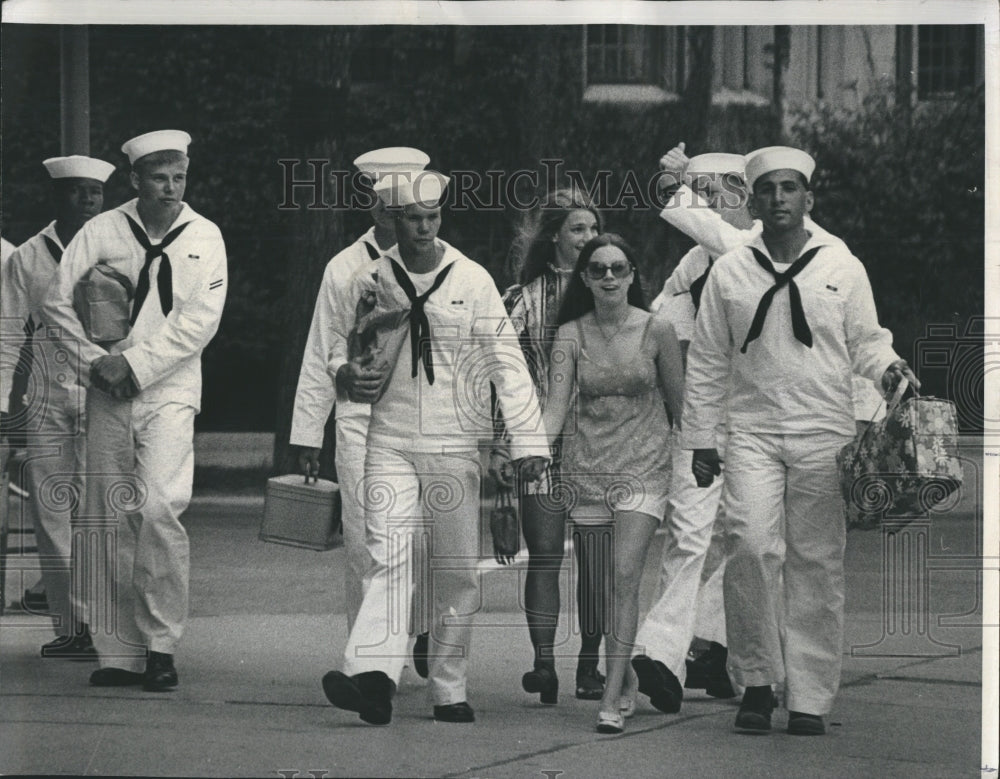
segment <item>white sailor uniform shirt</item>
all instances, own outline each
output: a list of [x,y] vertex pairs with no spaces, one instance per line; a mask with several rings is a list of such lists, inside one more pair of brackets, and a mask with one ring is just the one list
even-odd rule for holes
[[[683,184],[659,214],[663,219],[698,242],[698,246],[717,256],[734,249],[760,236],[763,228],[761,220],[755,220],[749,229],[741,229],[729,224],[709,206],[706,200]],[[855,375],[853,382],[853,399],[855,419],[869,420],[883,417],[885,410],[879,387]],[[840,238],[831,234],[806,215],[804,219],[804,226],[811,235],[832,245],[849,250]],[[682,301],[675,301],[675,305],[682,306]]]
[[[449,264],[453,266],[441,286],[429,296],[424,308],[430,325],[434,383],[430,385],[423,361],[413,377],[409,332],[406,337],[382,397],[372,407],[367,443],[413,452],[441,452],[460,447],[473,448],[493,435],[489,385],[492,381],[510,433],[512,458],[549,455],[537,397],[515,333],[492,278],[485,269],[439,238],[436,244],[444,250],[442,260],[432,273],[408,275],[420,296]],[[347,360],[347,339],[354,322],[356,303],[363,294],[374,292],[389,307],[410,308],[410,302],[395,278],[390,262],[407,272],[395,246],[378,261],[359,270],[352,279],[345,304],[336,306],[333,319],[335,338],[328,370],[332,377]]]
[[[879,325],[869,282],[862,263],[841,246],[831,245],[812,235],[800,254],[821,246],[813,260],[794,277],[813,340],[811,349],[793,336],[788,285],[775,294],[759,337],[748,344],[746,353],[740,352],[762,297],[775,283],[774,277],[755,261],[750,247],[771,258],[761,237],[719,258],[706,282],[688,356],[682,446],[686,449],[716,448],[716,424],[726,418],[729,433],[803,434],[823,431],[853,436],[855,429],[852,403],[852,373],[857,373],[874,381],[899,357],[892,348],[892,333]],[[780,262],[774,266],[780,273],[791,265]]]
[[[353,275],[358,269],[369,265],[382,254],[375,239],[373,227],[331,259],[324,272],[303,356],[294,403],[290,439],[292,445],[315,448],[322,447],[325,424],[331,412],[335,407],[337,424],[349,429],[363,439],[366,432],[371,408],[371,404],[355,403],[344,397],[337,399],[334,379],[326,372],[332,346],[334,312],[338,304],[338,291],[346,291]],[[353,318],[354,309],[347,313]]]
[[690,342],[693,336],[695,316],[697,312],[691,292],[692,284],[700,278],[709,268],[714,259],[704,247],[697,245],[686,253],[666,281],[660,293],[650,305],[650,310],[659,316],[667,318],[673,326],[679,342]]
[[[156,280],[163,260],[158,256],[149,267],[150,289],[128,337],[111,348],[113,353],[121,353],[129,363],[145,402],[179,402],[200,409],[201,393],[201,354],[217,330],[225,301],[227,282],[227,260],[223,238],[217,226],[185,204],[167,233],[183,225],[187,226],[166,248],[172,271],[173,306],[168,314],[162,313]],[[83,226],[66,249],[45,308],[53,323],[61,329],[63,342],[79,344],[81,380],[89,383],[89,365],[109,351],[88,340],[73,307],[73,289],[89,268],[101,261],[128,277],[137,286],[145,261],[145,252],[129,226],[126,215],[142,226],[136,198],[112,210],[96,216]]]
[[49,285],[58,268],[64,246],[59,238],[53,221],[34,236],[17,248],[6,264],[0,295],[0,308],[4,315],[3,336],[0,342],[2,365],[0,372],[0,391],[5,412],[13,381],[14,368],[28,333],[32,334],[32,350],[33,370],[36,380],[44,381],[46,402],[53,402],[61,405],[72,401],[82,407],[83,392],[77,383],[77,372],[63,362],[64,354],[59,343],[51,338],[42,310]]

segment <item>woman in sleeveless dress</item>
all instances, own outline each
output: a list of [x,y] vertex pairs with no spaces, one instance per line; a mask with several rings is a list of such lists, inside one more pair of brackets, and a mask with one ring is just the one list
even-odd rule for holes
[[[551,192],[524,233],[522,245],[527,245],[519,283],[506,291],[503,299],[534,381],[543,410],[548,392],[548,367],[558,313],[582,247],[601,230],[601,216],[584,196],[568,189]],[[559,467],[558,458],[538,482],[523,484],[518,498],[528,556],[528,570],[525,580],[525,612],[534,653],[533,669],[522,677],[522,685],[526,692],[538,693],[542,703],[556,704],[558,687],[553,651],[560,608],[560,572],[564,551],[566,510],[551,498],[551,488]],[[597,669],[601,639],[599,602],[594,593],[593,561],[573,533],[578,566],[577,595],[581,645],[576,673],[576,697],[596,701],[603,693],[603,678]],[[503,437],[502,420],[498,419],[495,444],[490,458],[490,472],[501,488],[511,488],[513,481]]]
[[683,372],[680,348],[671,325],[647,312],[630,248],[618,235],[608,233],[591,240],[581,251],[558,318],[560,325],[550,360],[549,393],[543,419],[549,438],[562,437],[562,462],[559,487],[570,504],[570,518],[579,525],[612,522],[611,559],[602,567],[606,597],[613,607],[604,620],[606,680],[597,725],[598,732],[621,733],[634,704],[637,681],[629,663],[637,628],[639,584],[651,539],[665,512],[670,479],[671,423],[679,424],[682,404]]

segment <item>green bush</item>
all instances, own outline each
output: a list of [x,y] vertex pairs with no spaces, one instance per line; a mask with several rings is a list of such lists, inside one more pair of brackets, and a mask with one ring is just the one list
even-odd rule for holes
[[[305,158],[313,147],[307,136],[327,133],[336,121],[344,158],[381,145],[415,145],[430,153],[432,165],[446,171],[539,169],[542,158],[561,159],[589,181],[599,169],[611,171],[610,192],[617,193],[629,171],[644,185],[665,150],[683,139],[690,154],[721,150],[742,152],[777,141],[768,106],[711,106],[707,138],[698,139],[700,124],[685,99],[660,105],[609,105],[583,102],[579,25],[524,27],[360,27],[353,30],[358,82],[377,75],[378,85],[359,83],[338,103],[295,69],[305,58],[329,56],[322,27],[190,27],[94,26],[90,27],[91,153],[119,165],[106,190],[107,209],[133,197],[119,144],[132,135],[159,127],[180,127],[192,133],[192,177],[185,199],[220,226],[228,248],[230,281],[226,307],[218,334],[205,352],[203,413],[198,420],[199,429],[273,430],[279,368],[289,342],[283,301],[298,222],[296,210],[278,210],[284,190],[279,158]],[[41,160],[59,153],[59,105],[58,28],[20,25],[4,34],[4,59],[3,86],[3,197],[4,235],[22,242],[51,219]],[[513,208],[494,211],[451,211],[445,217],[442,236],[488,269],[501,289],[513,281],[507,255],[521,217]],[[663,222],[652,209],[632,208],[608,213],[608,228],[622,233],[638,250],[644,287],[651,298],[691,241]],[[355,237],[370,225],[366,214],[350,213],[344,217],[345,235]],[[314,246],[315,257],[323,263],[342,246]],[[829,228],[841,233],[842,214],[830,212]],[[149,56],[168,40],[163,56]],[[311,313],[314,297],[301,303]]]
[[[985,107],[983,91],[961,93],[954,100],[917,103],[910,111],[899,108],[890,84],[882,84],[853,109],[821,102],[792,110],[790,139],[793,144],[810,151],[818,162],[813,181],[816,203],[813,214],[818,222],[842,238],[867,267],[882,323],[894,332],[896,351],[921,368],[915,345],[936,330],[964,335],[984,313],[984,239]],[[978,410],[963,408],[965,418],[982,417],[982,390],[968,384],[982,381],[982,373],[963,379],[967,386],[959,387],[945,383],[946,370],[923,391],[951,397],[961,404],[979,404]]]

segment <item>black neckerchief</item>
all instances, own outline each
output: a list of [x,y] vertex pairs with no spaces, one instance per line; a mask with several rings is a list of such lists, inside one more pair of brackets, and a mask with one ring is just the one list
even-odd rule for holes
[[57,264],[59,264],[63,254],[63,250],[58,243],[46,235],[42,235],[43,239],[50,254]]
[[691,295],[696,314],[700,306],[700,301],[703,290],[714,262],[713,258],[709,256],[708,261],[708,265],[704,272],[690,285],[689,291]]
[[159,244],[154,246],[141,226],[127,214],[124,215],[136,239],[145,251],[145,263],[140,273],[135,296],[130,323],[134,326],[150,288],[150,268],[153,260],[158,257],[162,257],[157,279],[158,293],[162,312],[166,317],[172,309],[173,302],[172,283],[172,271],[169,258],[164,249],[177,238],[190,223],[188,222],[167,233]]
[[775,283],[761,298],[751,325],[740,352],[746,354],[748,344],[760,336],[768,310],[775,295],[781,288],[787,285],[789,289],[791,316],[793,332],[797,340],[811,348],[813,344],[812,335],[803,310],[800,292],[793,279],[798,273],[804,269],[822,247],[818,246],[811,249],[802,255],[783,273],[779,273],[768,258],[756,248],[750,247],[756,262],[774,277]]
[[390,265],[397,281],[411,303],[410,322],[411,352],[411,377],[417,377],[418,364],[422,359],[429,384],[433,385],[434,379],[433,362],[431,352],[431,333],[430,324],[424,311],[424,305],[432,293],[441,286],[455,263],[450,263],[437,275],[429,289],[418,297],[414,286],[406,271],[394,261],[390,260]]

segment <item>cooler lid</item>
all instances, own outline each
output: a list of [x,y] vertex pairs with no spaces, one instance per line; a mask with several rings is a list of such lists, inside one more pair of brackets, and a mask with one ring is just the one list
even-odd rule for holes
[[326,479],[309,480],[307,483],[303,474],[288,474],[268,479],[268,486],[293,487],[296,491],[305,490],[315,491],[316,493],[325,494],[339,491],[339,487],[337,483]]

